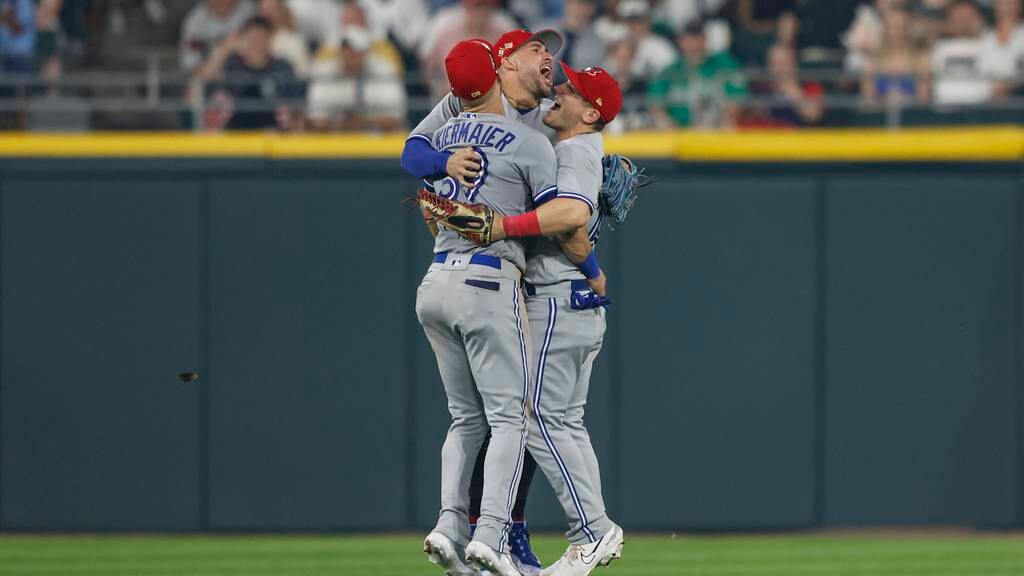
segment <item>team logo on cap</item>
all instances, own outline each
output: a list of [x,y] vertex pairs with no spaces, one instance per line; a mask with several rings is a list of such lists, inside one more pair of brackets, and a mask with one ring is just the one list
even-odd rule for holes
[[514,42],[506,42],[503,46],[499,48],[498,53],[499,57],[503,57],[506,51],[514,46]]
[[600,97],[596,99],[596,103],[599,107],[603,107],[603,103],[602,98],[601,99]]
[[476,98],[480,96],[481,94],[482,93],[478,90],[479,91],[475,91],[470,94],[471,98]]
[[586,73],[589,75],[594,77],[598,76],[601,72],[601,71],[602,70],[591,67],[586,68],[582,71]]

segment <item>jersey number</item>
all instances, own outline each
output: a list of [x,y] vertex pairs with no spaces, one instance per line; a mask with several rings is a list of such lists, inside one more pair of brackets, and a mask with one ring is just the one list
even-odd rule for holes
[[481,158],[481,167],[477,176],[472,182],[472,186],[468,188],[462,185],[455,179],[449,176],[443,179],[438,193],[442,197],[458,201],[460,201],[460,194],[465,202],[474,203],[481,189],[485,183],[488,175],[489,162],[486,154],[481,150],[475,147],[473,148]]

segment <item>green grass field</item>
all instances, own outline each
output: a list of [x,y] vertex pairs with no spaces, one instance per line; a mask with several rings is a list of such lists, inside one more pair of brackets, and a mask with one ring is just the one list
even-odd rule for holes
[[[442,576],[440,570],[428,563],[420,550],[420,535],[362,536],[27,536],[0,536],[0,575],[166,575],[199,576],[227,575],[324,576],[342,575],[393,576]],[[853,535],[666,536],[631,536],[628,532],[623,560],[594,573],[600,576],[719,575],[918,575],[941,576],[964,575],[1024,575],[1024,537],[1008,535],[956,535],[918,536],[893,534]],[[535,537],[535,548],[544,561],[551,562],[561,554],[564,542],[557,536]]]

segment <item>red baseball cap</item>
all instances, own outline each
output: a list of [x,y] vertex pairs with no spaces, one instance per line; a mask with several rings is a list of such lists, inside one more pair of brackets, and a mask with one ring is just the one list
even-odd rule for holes
[[560,62],[561,66],[569,81],[576,91],[597,110],[605,123],[610,123],[622,109],[622,95],[618,82],[608,73],[600,67],[589,67],[579,71],[575,71],[564,62]]
[[497,76],[495,63],[492,57],[492,47],[490,43],[481,39],[471,39],[461,41],[452,48],[445,59],[445,66],[452,92],[456,96],[465,100],[474,100],[487,93],[495,83]]
[[557,31],[550,29],[542,30],[536,33],[532,33],[524,29],[519,29],[504,33],[494,45],[493,50],[494,61],[499,64],[502,58],[506,57],[530,41],[536,40],[542,43],[552,55],[556,54],[561,48],[563,44],[562,36]]

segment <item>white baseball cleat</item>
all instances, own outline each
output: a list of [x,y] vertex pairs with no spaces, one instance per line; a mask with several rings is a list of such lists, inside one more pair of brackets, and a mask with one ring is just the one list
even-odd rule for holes
[[495,576],[522,576],[521,572],[515,566],[509,553],[500,554],[495,550],[480,542],[474,540],[466,548],[466,560],[471,567],[479,571],[489,571]]
[[438,532],[431,532],[425,539],[423,549],[431,562],[442,567],[448,576],[477,576],[477,571],[469,567],[460,556],[454,542],[446,536]]
[[586,576],[599,566],[607,566],[614,560],[621,558],[624,540],[622,528],[614,524],[613,529],[596,542],[587,544],[572,544],[558,561],[542,571],[540,576]]

